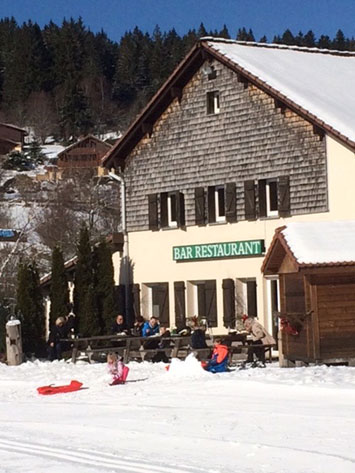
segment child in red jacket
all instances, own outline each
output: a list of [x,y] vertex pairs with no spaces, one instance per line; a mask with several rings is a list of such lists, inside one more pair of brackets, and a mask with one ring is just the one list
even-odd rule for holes
[[224,372],[228,370],[228,347],[222,343],[221,337],[214,340],[214,347],[211,358],[207,364],[204,368],[206,370],[213,373]]

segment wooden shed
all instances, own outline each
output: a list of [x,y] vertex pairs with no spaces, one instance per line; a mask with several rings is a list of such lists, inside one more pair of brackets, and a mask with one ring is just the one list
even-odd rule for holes
[[344,363],[355,366],[355,221],[334,221],[332,222],[296,222],[277,229],[262,266],[263,276],[278,275],[280,288],[280,311],[277,315],[281,323],[281,339],[280,354],[285,366],[287,362],[324,363]]

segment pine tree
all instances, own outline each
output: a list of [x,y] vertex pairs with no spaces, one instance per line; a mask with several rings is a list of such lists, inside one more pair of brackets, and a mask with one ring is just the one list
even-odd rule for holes
[[343,32],[339,29],[337,32],[335,37],[332,43],[332,48],[341,51],[346,50],[347,45],[347,41],[346,40]]
[[114,289],[114,270],[112,260],[112,255],[110,247],[104,240],[93,250],[94,282],[94,286],[97,311],[100,321],[102,333],[108,334],[113,322],[115,314]]
[[289,29],[286,29],[281,38],[281,42],[282,44],[291,45],[295,45],[296,43],[295,39],[292,33]]
[[42,294],[40,290],[38,269],[35,262],[30,263],[22,261],[19,266],[18,273],[17,298],[16,312],[19,314],[22,322],[22,329],[23,351],[26,353],[42,354],[45,344],[45,324],[43,302]]
[[77,246],[77,256],[78,260],[76,266],[75,275],[74,298],[74,312],[76,315],[80,334],[83,334],[86,329],[87,308],[86,307],[88,303],[87,297],[88,288],[92,286],[93,282],[92,259],[90,240],[88,230],[85,224],[83,224],[80,231],[79,240]]
[[315,36],[312,30],[309,30],[304,36],[303,41],[303,45],[310,48],[315,47],[316,43]]
[[52,256],[52,265],[51,272],[52,276],[51,280],[50,297],[50,326],[53,325],[57,317],[66,316],[68,312],[69,294],[67,277],[66,277],[63,254],[60,248],[57,246],[53,249]]
[[34,165],[41,164],[42,164],[45,156],[39,143],[37,139],[33,139],[27,148],[26,152],[27,158],[28,158],[30,163]]
[[317,43],[317,47],[323,49],[330,49],[331,47],[331,40],[329,36],[327,35],[321,35]]
[[95,302],[95,293],[94,289],[93,284],[90,284],[87,289],[83,303],[83,311],[85,314],[85,319],[81,318],[80,323],[80,331],[81,335],[86,336],[93,336],[100,335],[101,331],[100,323]]

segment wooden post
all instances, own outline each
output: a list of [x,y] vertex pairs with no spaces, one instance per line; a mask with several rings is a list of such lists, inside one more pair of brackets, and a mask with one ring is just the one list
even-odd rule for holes
[[21,324],[19,320],[13,319],[6,323],[6,338],[7,360],[7,364],[10,366],[15,366],[21,364],[23,360],[22,345],[21,328]]

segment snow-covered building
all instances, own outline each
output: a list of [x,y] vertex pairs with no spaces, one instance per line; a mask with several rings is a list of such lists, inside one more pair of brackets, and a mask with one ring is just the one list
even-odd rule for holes
[[265,275],[278,275],[280,287],[280,315],[281,324],[283,364],[298,361],[308,362],[345,363],[355,365],[355,249],[354,244],[355,220],[335,221],[317,222],[292,222],[276,230],[274,237],[264,261],[262,270]]
[[137,308],[145,316],[158,315],[163,325],[182,325],[186,316],[197,315],[207,318],[214,330],[220,332],[235,325],[237,317],[246,312],[257,316],[276,336],[277,324],[272,314],[279,309],[279,287],[277,274],[268,274],[264,279],[261,268],[265,253],[271,242],[276,228],[294,221],[316,221],[354,218],[355,185],[355,97],[353,90],[355,71],[355,54],[351,53],[275,45],[238,42],[224,39],[202,38],[172,74],[120,140],[107,154],[103,161],[106,167],[123,171],[126,187],[125,199],[128,240],[126,255],[131,263],[132,284]]

